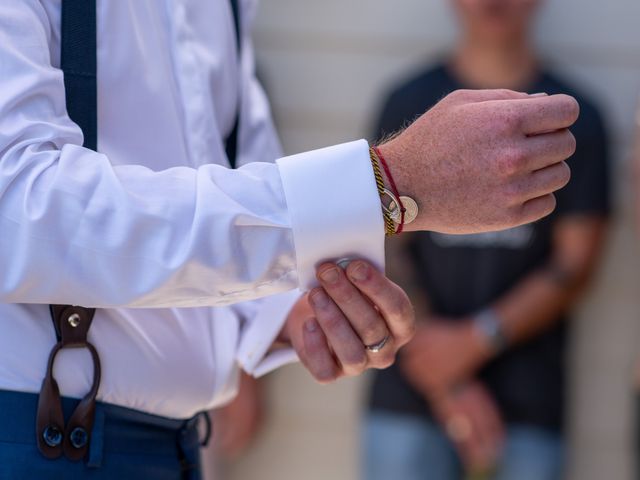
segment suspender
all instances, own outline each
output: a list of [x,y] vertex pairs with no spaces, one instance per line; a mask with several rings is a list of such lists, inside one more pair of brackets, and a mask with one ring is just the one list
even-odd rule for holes
[[95,0],[62,0],[61,42],[61,67],[63,71],[66,94],[66,106],[70,118],[81,127],[84,135],[84,146],[89,149],[97,150],[97,77],[96,4]]
[[[101,377],[100,359],[96,348],[86,339],[96,310],[77,306],[50,305],[50,312],[58,341],[50,354],[39,398],[36,425],[37,444],[40,451],[46,458],[55,459],[64,454],[69,460],[78,461],[85,456],[89,447],[95,413],[95,404]],[[72,120],[81,127],[84,137],[84,147],[97,151],[97,39],[96,0],[62,0],[61,29],[61,68],[64,74],[67,112]],[[53,366],[58,352],[66,348],[87,348],[93,360],[94,371],[93,384],[86,396],[82,399],[65,425],[59,389],[53,374]],[[225,142],[225,149],[231,165],[235,169],[239,127],[239,108],[232,132]],[[237,48],[239,56],[241,38],[238,0],[230,0],[236,34]]]
[[[231,168],[236,168],[237,149],[239,133],[240,109],[240,102],[238,99],[238,106],[235,121],[232,131],[225,141],[225,147],[226,155],[230,164]],[[238,0],[230,0],[233,16],[235,28],[237,52],[240,58],[242,31],[241,33],[240,15],[238,3]]]

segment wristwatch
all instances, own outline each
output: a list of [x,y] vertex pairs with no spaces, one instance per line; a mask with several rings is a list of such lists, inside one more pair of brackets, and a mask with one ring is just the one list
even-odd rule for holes
[[472,320],[475,327],[480,334],[484,337],[495,355],[505,350],[508,345],[508,340],[506,336],[500,319],[496,311],[491,308],[487,308],[474,315]]

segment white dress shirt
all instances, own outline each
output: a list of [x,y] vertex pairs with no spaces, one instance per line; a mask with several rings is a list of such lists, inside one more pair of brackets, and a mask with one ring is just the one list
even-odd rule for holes
[[[242,0],[242,65],[238,64],[232,15],[227,0],[98,0],[98,153],[82,148],[82,131],[67,117],[60,61],[60,0],[1,0],[0,5],[0,345],[0,389],[38,392],[55,336],[46,304],[74,304],[99,307],[89,336],[101,353],[103,372],[99,400],[179,419],[224,402],[234,393],[238,365],[256,376],[293,358],[290,352],[267,353],[298,293],[314,283],[314,267],[323,260],[357,256],[368,258],[382,267],[384,229],[366,142],[361,141],[282,159],[266,99],[253,74],[253,53],[248,34],[257,5],[255,0]],[[55,370],[63,395],[80,397],[90,388],[92,367],[85,351],[68,351],[59,356]],[[229,170],[222,140],[232,128],[239,98],[241,103],[238,170]]]

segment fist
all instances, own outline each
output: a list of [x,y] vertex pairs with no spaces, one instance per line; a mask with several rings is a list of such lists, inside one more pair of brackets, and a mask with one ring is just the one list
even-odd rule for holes
[[574,98],[564,95],[531,95],[505,90],[461,90],[452,93],[421,117],[401,134],[379,148],[389,163],[401,195],[412,195],[421,209],[418,217],[406,230],[428,230],[446,233],[474,233],[509,228],[537,220],[553,211],[556,203],[553,193],[567,184],[570,178],[570,169],[564,161],[575,152],[575,139],[568,129],[578,119],[579,107]]

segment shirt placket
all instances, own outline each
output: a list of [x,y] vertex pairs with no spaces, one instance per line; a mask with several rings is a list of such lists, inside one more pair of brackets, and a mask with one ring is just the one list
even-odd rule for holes
[[173,56],[174,70],[177,81],[182,102],[184,121],[184,135],[188,149],[191,166],[197,166],[209,162],[209,156],[211,136],[215,130],[211,121],[212,107],[207,105],[209,98],[206,94],[206,84],[203,79],[203,69],[198,63],[195,49],[197,38],[189,23],[187,16],[188,1],[180,0],[166,0],[173,38]]

